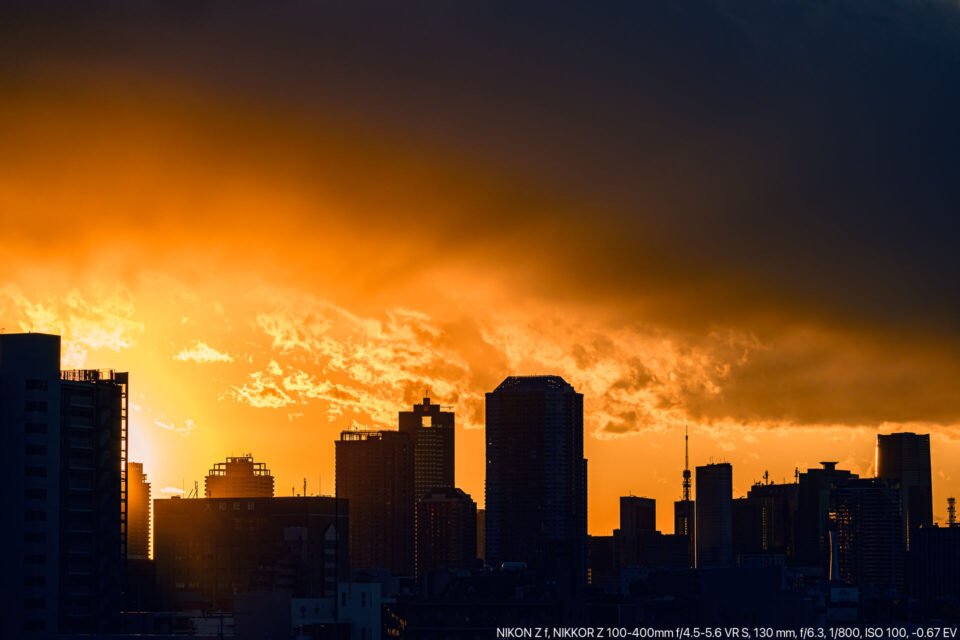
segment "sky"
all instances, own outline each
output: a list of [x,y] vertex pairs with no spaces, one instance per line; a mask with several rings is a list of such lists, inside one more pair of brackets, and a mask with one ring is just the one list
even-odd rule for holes
[[605,534],[617,526],[618,495],[654,496],[661,530],[672,532],[672,501],[680,497],[684,426],[689,426],[691,466],[729,460],[738,498],[767,471],[778,482],[826,459],[871,476],[877,432],[931,433],[935,518],[945,519],[946,496],[960,493],[960,269],[957,176],[960,171],[960,6],[933,1],[689,0],[682,2],[405,4],[276,2],[6,3],[0,11],[0,329],[61,333],[64,368],[111,368],[132,373],[131,459],[144,462],[156,498],[188,492],[216,461],[249,452],[274,471],[278,494],[333,492],[334,441],[343,428],[396,428],[397,414],[425,396],[457,409],[456,483],[483,506],[483,396],[508,375],[559,374],[584,394],[590,533]]

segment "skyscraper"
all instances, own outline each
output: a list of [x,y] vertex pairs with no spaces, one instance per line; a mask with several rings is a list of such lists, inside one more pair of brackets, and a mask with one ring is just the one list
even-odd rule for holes
[[696,513],[695,517],[696,535],[696,564],[698,568],[704,567],[727,566],[732,564],[732,467],[728,462],[696,467]]
[[414,575],[414,480],[412,446],[408,433],[384,430],[380,431],[342,431],[340,440],[336,442],[336,496],[349,499],[350,519],[350,550],[351,566],[356,569],[375,568],[387,568],[395,575]]
[[425,397],[421,404],[414,405],[412,411],[399,411],[399,431],[408,433],[413,447],[414,465],[414,485],[415,499],[418,500],[431,489],[455,486],[455,414],[451,411],[445,411],[441,405],[432,404],[429,397]]
[[129,462],[128,467],[127,538],[127,558],[148,559],[150,550],[150,508],[151,486],[143,472],[143,463]]
[[260,497],[274,497],[274,479],[264,463],[255,463],[251,454],[247,454],[243,456],[229,457],[222,463],[215,463],[205,479],[205,498]]
[[11,559],[0,574],[0,586],[6,594],[0,612],[0,635],[7,638],[33,634],[106,632],[117,628],[125,553],[127,389],[128,374],[109,371],[60,371],[60,336],[39,334],[0,334],[0,428],[6,441],[0,451],[0,497],[7,513],[0,531],[0,546]]
[[486,551],[488,564],[496,565],[510,560],[548,566],[562,556],[569,559],[571,574],[579,584],[586,580],[587,508],[587,462],[583,457],[583,396],[559,376],[507,377],[493,392],[486,394]]
[[836,547],[839,572],[839,578],[852,585],[902,589],[904,585],[906,540],[903,534],[901,510],[901,489],[898,484],[879,479],[849,479],[831,490],[829,499],[830,517],[830,526],[836,531],[837,539]]
[[459,488],[434,488],[420,498],[416,506],[416,574],[419,578],[425,571],[438,568],[461,569],[471,569],[477,557],[477,507],[471,497]]
[[906,529],[909,533],[921,526],[931,526],[933,521],[930,445],[929,434],[918,434],[905,432],[877,436],[877,477],[900,483]]
[[631,496],[620,496],[619,523],[619,551],[623,566],[637,566],[640,562],[641,554],[641,547],[647,535],[656,532],[656,504],[655,499]]

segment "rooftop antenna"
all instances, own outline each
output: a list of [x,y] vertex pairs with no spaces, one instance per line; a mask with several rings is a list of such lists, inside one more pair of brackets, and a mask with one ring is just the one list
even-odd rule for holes
[[688,425],[685,422],[685,456],[682,486],[682,499],[685,501],[690,501],[691,497],[691,473],[689,467]]
[[307,497],[307,481],[305,477],[304,476],[303,483],[303,497]]
[[957,526],[956,513],[956,497],[948,497],[947,500],[948,505],[947,509],[948,517],[948,525],[952,527]]

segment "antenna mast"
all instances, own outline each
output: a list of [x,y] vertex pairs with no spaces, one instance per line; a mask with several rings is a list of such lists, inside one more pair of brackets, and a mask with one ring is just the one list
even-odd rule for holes
[[691,497],[691,473],[689,467],[689,457],[688,434],[688,425],[685,424],[685,458],[683,474],[682,489],[682,499],[685,501],[690,501]]
[[948,505],[948,526],[957,526],[956,515],[956,497],[950,497],[947,499]]

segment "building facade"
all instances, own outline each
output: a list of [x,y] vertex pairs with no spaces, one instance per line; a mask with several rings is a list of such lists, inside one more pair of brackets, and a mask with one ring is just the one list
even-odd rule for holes
[[349,503],[330,497],[260,497],[192,499],[175,498],[154,500],[155,528],[154,549],[158,594],[163,610],[192,609],[232,611],[236,596],[257,591],[282,592],[297,597],[333,597],[337,592],[337,582],[347,582],[349,575]]
[[477,505],[468,494],[457,488],[438,488],[430,491],[420,498],[416,505],[416,576],[421,576],[424,571],[441,568],[454,569],[472,569],[477,557]]
[[425,397],[421,404],[414,405],[412,410],[399,412],[399,430],[408,434],[413,448],[414,466],[414,487],[415,501],[419,499],[432,489],[455,487],[455,413],[446,408],[432,403],[429,397]]
[[0,619],[0,636],[17,637],[34,634],[106,633],[118,629],[126,546],[126,454],[128,374],[109,371],[60,371],[60,336],[40,334],[0,334],[0,427],[6,439],[2,452],[1,496],[8,515],[0,532],[0,542],[11,558],[0,578],[0,584],[6,594]]
[[336,496],[349,500],[351,511],[350,544],[351,565],[357,569],[384,568],[399,576],[409,576],[414,574],[414,486],[413,449],[408,433],[396,431],[344,431],[336,445]]
[[143,472],[143,463],[128,462],[128,477],[127,528],[127,557],[133,559],[148,559],[150,555],[150,528],[151,486]]
[[583,455],[583,396],[559,376],[511,377],[506,378],[493,392],[486,394],[486,554],[488,563],[496,566],[506,562],[524,562],[530,565],[549,565],[564,556],[575,582],[582,583],[586,581],[587,531],[587,462]]
[[727,566],[733,563],[732,478],[732,466],[727,462],[696,467],[696,496],[695,505],[696,547],[696,564],[697,568]]
[[909,533],[922,526],[931,526],[933,522],[933,513],[930,446],[929,434],[919,434],[904,432],[877,436],[877,477],[900,484],[905,526]]

